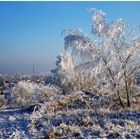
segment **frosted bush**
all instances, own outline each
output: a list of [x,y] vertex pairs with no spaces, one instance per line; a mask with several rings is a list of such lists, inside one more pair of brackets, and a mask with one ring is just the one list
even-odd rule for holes
[[54,77],[55,80],[57,85],[61,87],[64,93],[67,92],[74,90],[79,90],[83,88],[89,88],[93,86],[94,74],[93,76],[92,69],[87,69],[89,68],[88,65],[92,65],[92,63],[85,62],[85,64],[80,64],[79,66],[74,57],[70,52],[67,52],[62,55],[60,55],[57,59],[56,63],[57,69],[55,70]]
[[86,88],[88,89],[94,87],[94,81],[93,83],[94,79],[95,81],[94,76],[91,75],[91,72],[88,72],[84,70],[79,70],[81,71],[73,71],[69,72],[65,71],[62,72],[61,70],[61,76],[59,72],[59,75],[55,77],[57,81],[58,80],[59,81],[58,85],[61,87],[65,94],[68,92],[82,90],[80,89]]
[[28,105],[32,104],[34,101],[32,99],[35,92],[38,88],[38,85],[29,81],[19,81],[15,87],[13,89],[12,94],[12,98],[16,101],[14,102],[18,104],[17,105],[21,106]]
[[12,89],[12,95],[13,103],[13,107],[14,105],[17,106],[22,106],[34,104],[47,100],[47,98],[51,98],[50,97],[55,95],[56,94],[60,94],[61,92],[61,90],[57,87],[50,85],[45,86],[41,84],[37,84],[33,82],[27,81],[19,81],[16,86]]

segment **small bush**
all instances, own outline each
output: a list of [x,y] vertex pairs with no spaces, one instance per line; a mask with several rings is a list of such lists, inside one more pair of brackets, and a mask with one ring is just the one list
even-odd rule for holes
[[48,99],[46,98],[50,98],[52,95],[56,94],[60,94],[61,93],[60,89],[54,86],[50,85],[45,86],[40,84],[40,85],[33,82],[27,81],[19,81],[16,86],[12,89],[12,98],[13,102],[11,106],[14,107],[25,106],[38,103],[44,101]]

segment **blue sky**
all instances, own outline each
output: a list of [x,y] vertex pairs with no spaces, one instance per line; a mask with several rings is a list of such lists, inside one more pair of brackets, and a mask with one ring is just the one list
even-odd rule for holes
[[112,21],[118,18],[124,18],[127,22],[133,26],[140,25],[140,2],[0,2],[0,73],[6,73],[10,74],[19,73],[32,73],[32,64],[35,64],[35,72],[42,72],[49,71],[55,67],[55,63],[56,57],[59,53],[63,51],[64,45],[64,37],[60,35],[63,30],[69,28],[74,28],[81,27],[85,32],[90,33],[91,29],[91,15],[86,9],[89,7],[93,7],[97,9],[102,9],[107,14],[106,17],[107,21]]

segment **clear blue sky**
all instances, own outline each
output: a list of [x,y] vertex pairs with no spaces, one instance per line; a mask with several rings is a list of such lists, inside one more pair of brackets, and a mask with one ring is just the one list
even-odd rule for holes
[[90,33],[91,29],[91,14],[85,10],[89,7],[94,7],[97,9],[102,9],[107,15],[107,20],[110,21],[114,20],[118,18],[124,18],[127,22],[133,26],[140,25],[140,2],[0,2],[0,73],[14,73],[18,72],[23,73],[28,73],[32,72],[32,64],[35,64],[35,68],[36,72],[49,71],[55,67],[55,63],[56,57],[59,53],[63,51],[63,45],[64,41],[62,36],[60,36],[61,32],[66,28],[74,28],[78,27],[82,28],[85,32]]

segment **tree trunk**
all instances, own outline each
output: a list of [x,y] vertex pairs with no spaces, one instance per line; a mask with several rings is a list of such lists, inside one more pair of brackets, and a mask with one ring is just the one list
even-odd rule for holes
[[131,106],[130,102],[129,93],[127,88],[126,86],[127,98],[127,107],[130,107]]
[[125,81],[125,87],[127,99],[127,107],[130,107],[131,103],[130,105],[130,100],[129,93],[127,80],[125,71],[124,73]]
[[124,109],[124,106],[121,98],[119,94],[119,91],[117,91],[118,96],[120,103],[120,104]]

